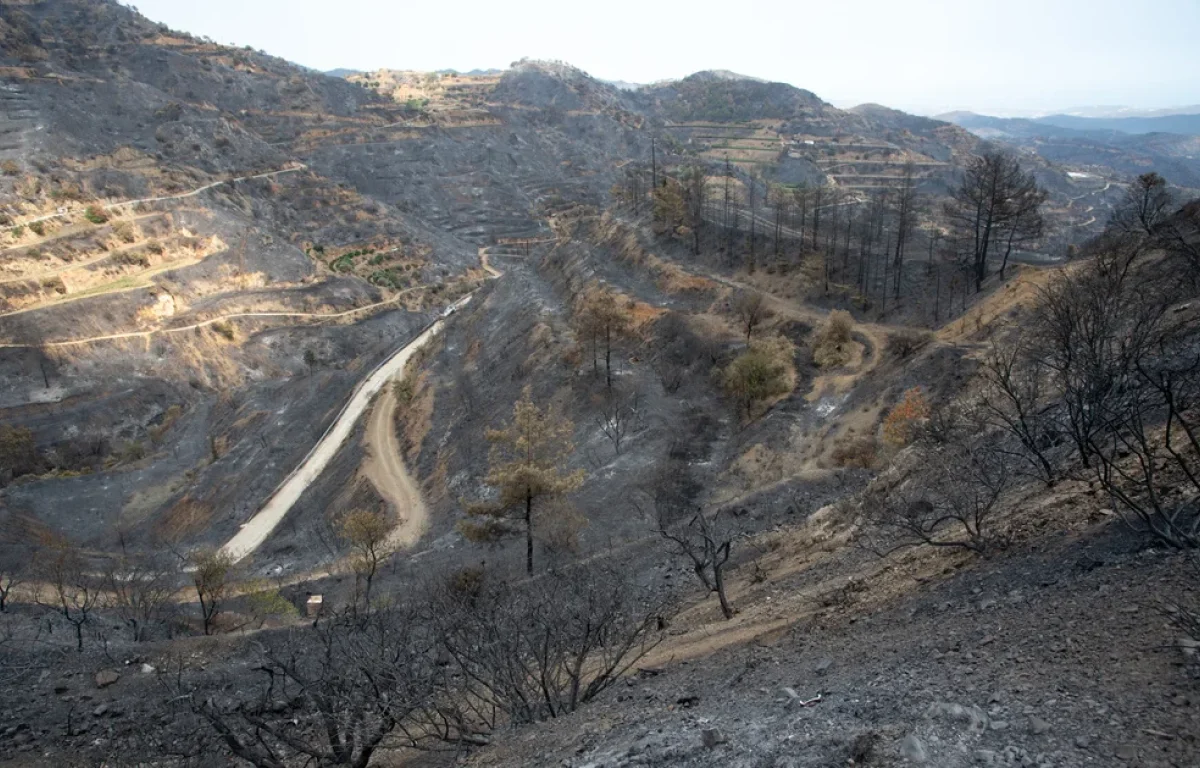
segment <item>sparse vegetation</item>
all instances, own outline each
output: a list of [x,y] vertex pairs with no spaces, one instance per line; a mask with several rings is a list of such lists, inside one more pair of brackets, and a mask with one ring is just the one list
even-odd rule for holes
[[217,621],[231,590],[230,574],[233,563],[230,557],[220,550],[202,550],[191,557],[193,572],[193,582],[199,603],[203,632],[206,636],[211,634],[217,629]]
[[402,407],[406,407],[412,404],[416,396],[417,386],[417,382],[412,374],[407,373],[393,382],[393,392],[397,401]]
[[237,330],[234,321],[230,320],[219,320],[211,324],[212,330],[228,341],[232,342],[236,340]]
[[853,320],[849,313],[841,310],[833,310],[815,336],[813,344],[813,360],[818,366],[827,368],[842,366],[850,361],[852,354],[850,347],[854,326]]
[[468,518],[460,523],[460,529],[468,538],[485,541],[510,532],[511,525],[516,524],[524,530],[526,543],[526,570],[532,576],[534,564],[534,504],[563,496],[577,489],[585,479],[583,469],[567,473],[562,466],[574,449],[571,439],[573,423],[547,409],[541,409],[533,403],[531,392],[527,387],[521,400],[515,405],[511,422],[505,428],[488,430],[486,436],[492,447],[489,459],[490,469],[485,481],[499,492],[495,501],[478,503],[468,508]]
[[789,340],[781,336],[774,336],[751,342],[749,349],[733,360],[722,372],[722,384],[728,394],[737,401],[742,413],[752,419],[762,404],[777,396],[790,392],[795,387],[794,347]]
[[888,354],[900,360],[906,360],[932,342],[934,337],[930,332],[916,329],[900,329],[887,335],[886,350]]
[[150,639],[156,628],[167,621],[173,610],[178,568],[169,563],[153,557],[132,555],[123,551],[119,557],[113,559],[104,572],[102,584],[107,594],[105,607],[113,610],[129,629],[131,638],[135,642],[142,642]]
[[109,222],[109,215],[101,205],[89,205],[85,210],[84,215],[86,220],[95,225],[101,225]]
[[905,446],[912,442],[922,423],[930,417],[930,407],[922,391],[918,386],[906,391],[899,402],[888,414],[883,423],[883,438],[886,443],[897,448]]
[[391,526],[383,513],[377,510],[359,509],[348,513],[340,523],[339,531],[342,538],[351,550],[350,562],[355,576],[354,604],[356,608],[361,604],[363,611],[371,611],[371,591],[379,567],[391,553],[388,543]]
[[835,445],[831,453],[831,458],[834,464],[839,467],[867,469],[875,469],[878,459],[878,447],[874,436],[860,436],[852,438],[839,440]]
[[39,460],[35,445],[33,432],[29,428],[0,425],[0,485],[16,477],[37,471]]
[[754,332],[764,323],[770,320],[774,314],[767,305],[765,295],[757,291],[746,291],[739,294],[734,302],[734,310],[745,335],[746,344],[749,345]]
[[63,536],[53,536],[48,543],[47,551],[40,560],[41,576],[49,587],[49,606],[60,614],[73,629],[76,641],[76,651],[82,653],[84,649],[85,630],[95,619],[104,595],[101,585],[91,572],[80,550]]
[[1003,495],[1013,484],[1012,457],[985,439],[980,439],[964,424],[937,440],[928,441],[903,465],[882,478],[863,498],[864,514],[872,528],[868,533],[869,546],[881,553],[919,544],[963,549],[983,554],[1001,543],[993,530],[993,522]]
[[137,229],[131,222],[125,221],[117,221],[112,226],[113,233],[124,242],[129,243],[135,242],[137,238]]
[[606,387],[611,391],[613,386],[612,355],[614,344],[631,332],[632,317],[625,299],[610,288],[592,284],[578,300],[575,311],[575,322],[579,334],[588,340],[591,347],[593,371],[598,373],[598,353],[602,344],[604,353]]

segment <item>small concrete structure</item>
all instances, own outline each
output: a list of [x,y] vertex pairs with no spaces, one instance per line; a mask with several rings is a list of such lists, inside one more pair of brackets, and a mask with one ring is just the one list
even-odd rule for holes
[[317,618],[321,613],[323,605],[323,596],[319,594],[313,594],[308,597],[305,606],[305,612],[307,617],[312,618]]

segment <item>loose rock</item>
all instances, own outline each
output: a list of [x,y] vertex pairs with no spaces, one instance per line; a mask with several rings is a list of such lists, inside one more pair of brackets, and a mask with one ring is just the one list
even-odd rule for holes
[[928,759],[928,755],[924,744],[915,734],[909,734],[900,742],[900,755],[911,762],[918,763],[925,763]]
[[103,688],[116,683],[120,678],[120,674],[114,670],[101,670],[95,674],[95,684],[97,688]]
[[705,748],[712,749],[727,741],[723,734],[717,729],[713,728],[703,730],[701,734],[702,743]]

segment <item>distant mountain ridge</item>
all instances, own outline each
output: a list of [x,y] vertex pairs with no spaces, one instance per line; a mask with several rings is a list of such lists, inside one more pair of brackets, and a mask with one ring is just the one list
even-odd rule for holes
[[968,123],[980,127],[1000,127],[1001,123],[1010,128],[1024,123],[1040,126],[1050,134],[1054,128],[1077,132],[1117,132],[1130,135],[1156,133],[1171,133],[1189,136],[1200,136],[1200,107],[1196,113],[1153,116],[1099,118],[1065,114],[1057,114],[1034,118],[1002,118],[965,111],[958,111],[941,114],[934,118],[970,127]]
[[1200,103],[1181,106],[1162,108],[1138,108],[1116,105],[1101,105],[1079,106],[1036,115],[1040,117],[1050,114],[1092,118],[1128,118],[1133,117],[1148,118],[1175,115],[1181,115],[1200,114]]
[[1034,122],[1065,128],[1080,130],[1113,130],[1131,134],[1160,133],[1174,133],[1186,135],[1200,135],[1200,107],[1195,114],[1177,114],[1149,117],[1140,116],[1103,118],[1099,117],[1087,117],[1064,114],[1058,114],[1037,118]]
[[1046,119],[1002,118],[968,112],[951,112],[937,118],[961,126],[983,139],[1000,141],[1027,148],[1053,163],[1071,166],[1088,166],[1111,169],[1119,174],[1133,176],[1153,167],[1174,183],[1188,188],[1200,188],[1200,136],[1165,132],[1129,132],[1103,127],[1107,121],[1079,118],[1083,122],[1074,124],[1092,126],[1090,130],[1060,125]]

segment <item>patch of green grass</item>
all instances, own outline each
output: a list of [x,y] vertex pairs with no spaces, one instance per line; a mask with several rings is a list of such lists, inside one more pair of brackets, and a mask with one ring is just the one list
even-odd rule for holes
[[399,275],[393,269],[376,270],[369,276],[368,280],[371,284],[393,288],[398,290],[409,287],[410,283],[409,278]]

